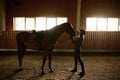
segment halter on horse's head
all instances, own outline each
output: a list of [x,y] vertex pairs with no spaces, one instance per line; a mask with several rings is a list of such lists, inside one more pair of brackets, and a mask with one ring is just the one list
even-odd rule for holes
[[75,36],[75,34],[74,30],[72,26],[69,22],[65,23],[64,23],[66,27],[66,31],[69,35],[70,33],[71,38]]

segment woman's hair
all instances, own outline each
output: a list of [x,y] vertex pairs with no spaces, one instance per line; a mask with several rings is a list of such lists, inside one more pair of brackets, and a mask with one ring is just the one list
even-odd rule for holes
[[84,35],[85,35],[85,30],[81,29],[80,32],[81,33]]

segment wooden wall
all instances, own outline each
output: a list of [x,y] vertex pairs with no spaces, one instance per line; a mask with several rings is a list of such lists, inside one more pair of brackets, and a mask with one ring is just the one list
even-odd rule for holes
[[120,37],[120,32],[100,32],[102,31],[98,32],[99,31],[95,32],[87,32],[85,38],[83,45],[83,49],[87,50],[85,49],[90,50],[120,50],[120,39],[119,35]]
[[[120,50],[120,33],[118,32],[86,32],[85,38],[83,43],[82,45],[82,49],[85,50]],[[0,33],[0,49],[15,49],[17,48],[16,41],[16,34],[19,32],[13,31],[3,31],[1,32]],[[73,49],[73,45],[71,41],[69,36],[66,34],[63,35],[59,38],[57,42],[56,49]]]
[[106,17],[120,18],[120,0],[82,0],[81,7],[81,22],[79,23],[81,23],[80,27],[84,29],[86,29],[86,18],[89,17],[104,17],[108,18]]
[[11,31],[3,31],[1,32],[0,33],[0,49],[15,49],[16,47],[16,35],[18,32],[13,31],[15,32]]
[[6,29],[6,0],[0,0],[0,31],[5,31]]
[[6,21],[7,31],[13,31],[13,17],[46,17],[44,16],[49,17],[68,17],[68,19],[72,24],[74,27],[75,29],[76,25],[76,21],[77,7],[77,0],[8,0],[7,3],[7,19]]
[[[68,19],[73,25],[75,29],[76,25],[77,0],[7,0],[6,23],[6,32],[4,31],[0,32],[0,49],[12,49],[16,48],[16,42],[15,37],[18,32],[13,31],[13,17],[34,17],[38,16],[55,17],[68,17]],[[86,17],[120,17],[120,0],[82,0],[81,7],[81,17],[80,28],[85,29],[86,27]],[[86,50],[120,50],[120,40],[119,35],[120,37],[120,32],[86,32],[86,35],[82,48]],[[58,40],[57,49],[71,49],[72,47],[71,41],[69,41],[69,39],[68,35],[64,34]],[[16,2],[17,1],[19,2]],[[68,43],[65,43],[66,42]]]

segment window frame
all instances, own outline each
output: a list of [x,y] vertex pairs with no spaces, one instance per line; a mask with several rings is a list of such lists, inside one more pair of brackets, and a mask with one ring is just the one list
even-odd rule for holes
[[[112,17],[113,18],[109,17],[105,18],[107,17],[87,17],[86,20],[86,31],[106,31],[111,32],[115,31],[113,32],[117,31],[115,32],[120,31],[120,18]],[[109,30],[108,27],[109,27],[108,24],[109,23],[108,20],[109,18],[113,19],[111,18],[116,19],[114,18],[118,19],[118,23],[117,21],[118,24],[115,25],[117,25],[117,29],[115,30]],[[96,30],[87,30],[91,27],[89,27],[90,25],[88,27],[87,20],[88,19],[92,18],[90,19],[95,18],[96,18],[96,24],[95,22],[96,26]],[[106,19],[106,30],[98,30],[98,25],[99,27],[98,23],[98,19],[101,19],[99,18],[103,19],[102,18],[105,19]]]
[[[36,30],[39,31],[44,30],[48,30],[53,27],[59,25],[57,20],[60,18],[61,20],[62,18],[66,20],[62,20],[64,21],[60,24],[67,22],[68,20],[68,18],[66,17],[17,17],[13,17],[13,31],[27,31]],[[15,24],[17,23],[16,20],[17,19],[19,18],[24,18],[24,30],[22,29],[23,30],[18,29],[20,30],[16,30],[17,26],[16,28],[17,25]],[[37,26],[38,28],[36,21],[37,23],[37,18],[41,19],[39,18],[45,18],[45,27],[44,25],[45,28],[38,30],[37,30]],[[26,25],[27,21],[25,20],[28,18],[29,20],[29,18],[33,19],[32,18],[34,19],[34,29],[29,30],[25,27],[28,27]],[[55,25],[50,27],[51,28],[48,28],[48,24],[47,23],[49,18],[52,18],[50,19],[54,18],[55,20]]]

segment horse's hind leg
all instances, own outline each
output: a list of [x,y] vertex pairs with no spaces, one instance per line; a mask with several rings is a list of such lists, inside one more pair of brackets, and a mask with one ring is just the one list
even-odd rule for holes
[[19,66],[21,70],[22,68],[22,62],[25,51],[26,51],[26,47],[24,46],[20,47],[18,49],[18,54]]
[[52,56],[50,52],[48,59],[49,59],[49,66],[50,72],[54,72],[53,71],[51,67],[51,62]]

